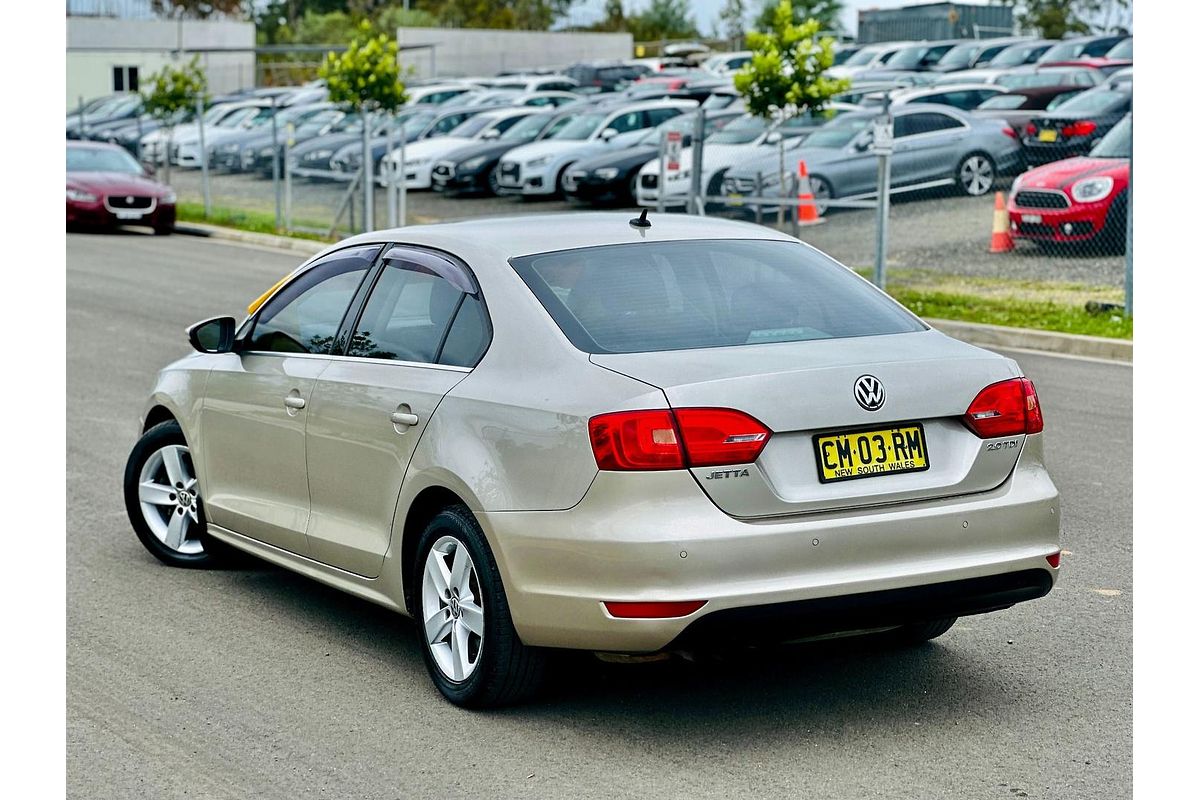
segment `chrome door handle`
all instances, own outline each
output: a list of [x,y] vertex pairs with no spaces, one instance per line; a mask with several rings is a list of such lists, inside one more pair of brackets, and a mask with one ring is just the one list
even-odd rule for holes
[[419,423],[419,418],[416,414],[397,411],[390,415],[391,422],[396,425],[413,426]]
[[284,398],[284,403],[287,408],[296,410],[303,409],[306,405],[305,398],[290,395]]

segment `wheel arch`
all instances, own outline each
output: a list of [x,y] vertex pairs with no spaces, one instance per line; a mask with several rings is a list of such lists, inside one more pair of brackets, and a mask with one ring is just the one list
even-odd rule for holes
[[171,421],[178,421],[174,413],[164,405],[160,404],[154,404],[146,412],[141,430],[143,434],[160,423]]

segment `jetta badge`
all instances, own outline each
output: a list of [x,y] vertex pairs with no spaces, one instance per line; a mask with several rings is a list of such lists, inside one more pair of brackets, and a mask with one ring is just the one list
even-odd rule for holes
[[853,390],[855,398],[860,406],[865,410],[873,412],[879,410],[885,402],[885,392],[882,382],[873,375],[865,374],[856,379]]

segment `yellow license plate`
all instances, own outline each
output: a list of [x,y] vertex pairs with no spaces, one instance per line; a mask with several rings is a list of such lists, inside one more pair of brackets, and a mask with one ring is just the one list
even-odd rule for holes
[[817,435],[814,439],[819,479],[823,483],[928,470],[929,464],[923,427],[919,422],[888,427]]
[[1042,129],[1039,133],[1038,139],[1042,142],[1056,142],[1058,137],[1058,131],[1051,129]]
[[729,194],[726,201],[729,206],[740,207],[742,204],[743,195],[739,194]]

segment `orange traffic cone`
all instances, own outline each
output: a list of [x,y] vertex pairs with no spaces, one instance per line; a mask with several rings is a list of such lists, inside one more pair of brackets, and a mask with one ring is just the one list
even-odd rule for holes
[[1002,253],[1012,251],[1015,247],[1010,231],[1010,223],[1003,192],[997,191],[995,195],[994,218],[990,252],[995,253]]
[[814,225],[826,222],[820,215],[812,191],[806,164],[802,159],[798,166],[799,179],[798,200],[798,225]]

